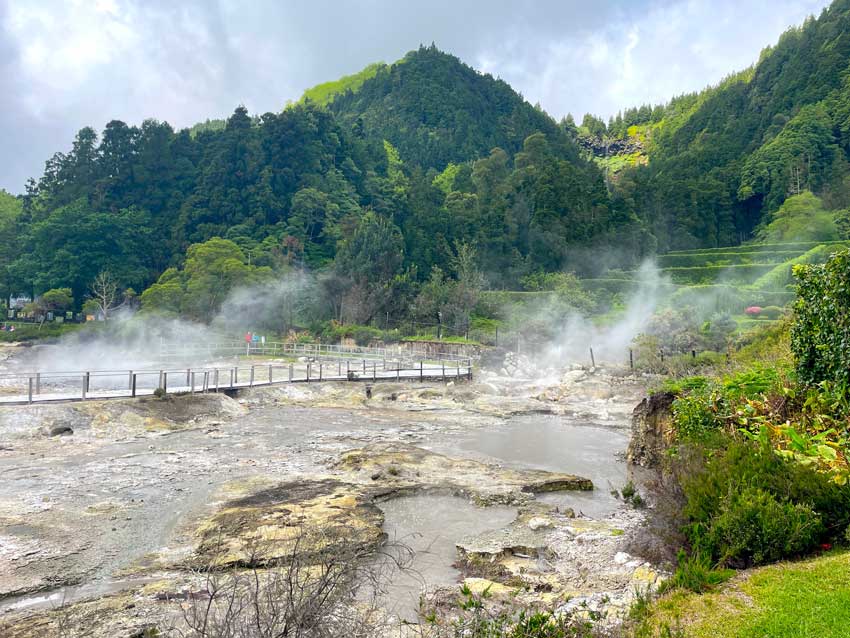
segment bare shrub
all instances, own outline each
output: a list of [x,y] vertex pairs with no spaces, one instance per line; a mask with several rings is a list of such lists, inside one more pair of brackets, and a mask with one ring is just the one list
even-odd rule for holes
[[325,533],[301,531],[294,540],[287,540],[287,554],[271,562],[261,557],[280,552],[268,552],[268,543],[253,547],[248,561],[239,567],[222,570],[213,565],[197,572],[198,590],[183,594],[182,615],[167,634],[184,638],[360,638],[383,635],[388,621],[376,602],[395,571],[409,568],[412,551],[397,545],[381,547],[377,556],[374,547],[327,537]]

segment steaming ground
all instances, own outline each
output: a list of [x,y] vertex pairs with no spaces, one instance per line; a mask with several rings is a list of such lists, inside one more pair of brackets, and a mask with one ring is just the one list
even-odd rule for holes
[[[216,395],[169,400],[0,409],[0,635],[24,636],[35,627],[51,636],[50,596],[65,595],[73,621],[80,623],[81,635],[112,636],[116,627],[139,627],[164,611],[154,592],[186,587],[185,563],[197,549],[196,529],[220,509],[222,500],[236,488],[243,493],[283,481],[311,485],[318,480],[344,481],[356,490],[380,489],[390,494],[406,485],[436,488],[448,478],[464,481],[462,504],[471,497],[481,502],[516,502],[518,519],[497,536],[508,544],[532,537],[553,549],[553,571],[540,572],[532,565],[505,564],[504,569],[522,568],[523,577],[545,579],[553,600],[584,597],[596,606],[607,595],[613,609],[626,606],[636,579],[652,577],[640,558],[622,555],[624,532],[640,523],[641,514],[611,499],[608,485],[626,477],[621,454],[628,438],[629,416],[643,389],[639,381],[626,376],[576,369],[565,373],[515,370],[512,377],[486,372],[473,384],[377,384],[372,399],[366,399],[361,386],[326,384],[259,389],[243,393],[238,400]],[[447,500],[439,505],[453,537],[444,539],[430,585],[431,599],[439,603],[463,574],[478,580],[484,575],[459,572],[447,563],[454,543],[463,542],[467,552],[486,552],[493,541],[476,536],[461,538],[464,507]],[[513,486],[550,472],[593,473],[599,496],[564,493],[556,503],[521,495]],[[340,461],[353,449],[381,469],[356,472]],[[403,512],[392,514],[395,528],[410,529]],[[461,463],[465,470],[431,472],[431,468]],[[74,434],[49,436],[56,427],[71,427]],[[563,514],[572,506],[577,519]]]

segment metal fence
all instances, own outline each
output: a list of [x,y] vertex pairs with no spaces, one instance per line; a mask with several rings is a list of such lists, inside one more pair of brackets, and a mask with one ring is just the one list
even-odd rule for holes
[[[424,350],[417,350],[401,346],[378,348],[311,343],[267,342],[250,342],[233,340],[214,342],[173,342],[161,341],[159,345],[159,358],[164,361],[187,360],[202,358],[210,359],[225,356],[263,356],[305,358],[330,361],[355,359],[412,361],[433,359],[434,355]],[[470,357],[448,353],[440,353],[438,359],[448,361],[466,361]]]
[[[460,358],[423,359],[413,362],[404,359],[378,356],[387,353],[373,351],[371,357],[339,356],[332,360],[319,357],[299,365],[278,363],[226,366],[149,369],[145,370],[104,370],[10,373],[0,374],[0,405],[124,398],[172,393],[207,393],[283,384],[334,381],[354,382],[363,381],[411,381],[472,379],[472,360]],[[312,352],[329,352],[323,348]],[[299,353],[311,352],[300,348]]]

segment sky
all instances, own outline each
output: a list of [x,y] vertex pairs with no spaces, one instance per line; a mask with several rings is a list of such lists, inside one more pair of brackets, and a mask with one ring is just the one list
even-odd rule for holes
[[433,43],[478,69],[499,77],[558,119],[571,112],[578,120],[587,111],[607,118],[621,109],[645,103],[663,103],[673,96],[703,88],[757,61],[760,52],[786,29],[828,6],[828,0],[455,0],[251,0],[0,0],[0,188],[20,194],[28,177],[38,177],[51,154],[69,149],[76,131],[87,125],[100,130],[113,118],[137,125],[147,118],[166,120],[179,129],[209,118],[225,117],[242,103],[254,114],[280,110],[288,100],[297,100],[307,87],[354,72],[374,61],[393,62],[421,44]]

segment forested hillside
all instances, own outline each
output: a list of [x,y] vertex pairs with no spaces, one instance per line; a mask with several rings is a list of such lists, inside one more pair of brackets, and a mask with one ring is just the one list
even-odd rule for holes
[[611,120],[607,126],[597,118],[584,118],[583,130],[600,138],[628,139],[630,133],[647,139],[648,164],[623,171],[617,178],[618,196],[652,229],[661,250],[731,245],[751,238],[758,225],[769,220],[787,197],[809,189],[819,194],[830,211],[850,206],[850,165],[846,159],[850,143],[850,81],[847,74],[850,61],[850,1],[837,0],[822,14],[786,31],[775,46],[764,49],[757,64],[702,92],[677,98],[664,107],[629,109]]
[[[166,123],[148,120],[138,127],[118,121],[109,122],[100,134],[91,127],[80,130],[70,150],[51,157],[41,178],[28,182],[19,217],[10,220],[17,238],[0,257],[5,278],[2,293],[40,293],[53,288],[71,288],[77,306],[83,301],[94,278],[106,270],[122,288],[143,291],[171,267],[181,267],[189,247],[218,237],[232,241],[243,263],[280,273],[296,268],[338,274],[337,254],[351,237],[377,219],[390,223],[389,233],[399,237],[398,258],[377,254],[352,255],[351,260],[389,260],[393,265],[385,280],[368,282],[385,288],[396,275],[410,281],[414,288],[440,270],[439,276],[457,277],[456,259],[463,246],[474,247],[478,266],[490,276],[491,286],[512,286],[529,273],[576,268],[576,249],[611,241],[613,231],[630,237],[634,220],[624,211],[611,206],[601,173],[595,165],[580,158],[572,141],[549,116],[531,106],[504,83],[474,71],[455,58],[431,48],[420,48],[395,65],[370,67],[364,81],[338,83],[345,89],[325,107],[308,97],[278,112],[252,117],[240,106],[226,122],[212,121],[178,132]],[[335,90],[321,90],[328,102]]]
[[[632,269],[641,257],[657,252],[737,245],[745,241],[834,241],[848,238],[850,197],[850,0],[837,0],[824,14],[790,30],[751,67],[700,93],[676,97],[669,104],[628,109],[607,123],[588,114],[578,127],[570,117],[558,123],[497,78],[480,73],[434,47],[421,47],[393,64],[374,63],[361,72],[317,86],[279,112],[252,116],[240,106],[227,121],[210,120],[180,132],[163,122],[148,120],[137,127],[113,120],[101,131],[81,129],[69,151],[55,154],[20,199],[3,196],[0,235],[13,237],[0,256],[0,294],[41,292],[69,287],[79,308],[97,274],[108,272],[121,288],[141,292],[158,280],[169,287],[147,296],[178,312],[187,306],[173,295],[189,295],[191,276],[183,269],[190,255],[216,255],[253,281],[258,267],[278,276],[293,269],[319,273],[325,283],[327,316],[358,321],[382,313],[415,314],[428,305],[412,301],[434,281],[461,282],[460,256],[474,254],[476,267],[490,288],[518,288],[542,272],[574,271],[581,276],[601,277],[608,266]],[[369,311],[341,298],[354,292],[374,306]],[[363,261],[374,264],[374,272],[355,274],[351,268]],[[215,239],[230,241],[190,253],[190,247]],[[393,255],[374,251],[379,244]]]

